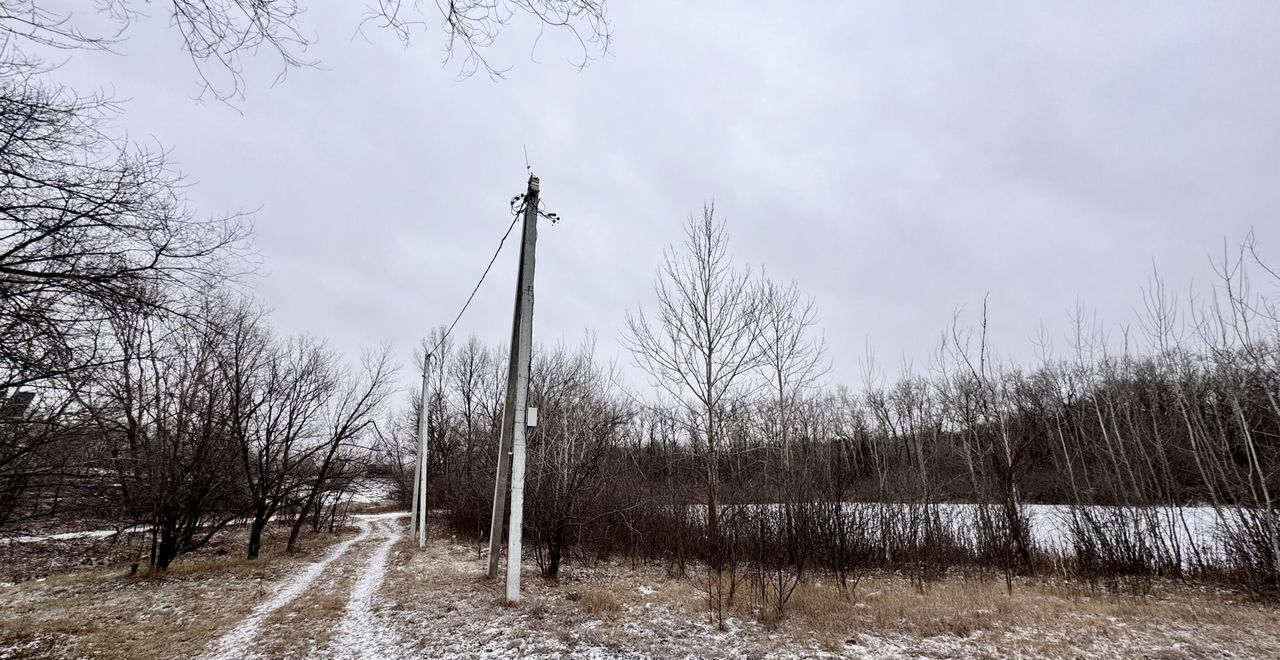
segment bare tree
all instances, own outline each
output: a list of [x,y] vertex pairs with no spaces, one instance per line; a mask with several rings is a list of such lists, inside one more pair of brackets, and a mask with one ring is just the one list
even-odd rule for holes
[[238,498],[234,472],[225,468],[235,460],[235,446],[227,433],[226,383],[220,376],[216,359],[228,325],[221,296],[209,296],[201,303],[204,310],[198,321],[172,316],[132,315],[115,320],[116,335],[124,348],[122,361],[102,373],[103,392],[91,405],[101,431],[111,445],[103,465],[108,487],[124,506],[124,518],[149,524],[152,530],[150,566],[164,571],[177,556],[203,546],[222,528],[244,512],[244,501]]
[[291,528],[287,548],[290,553],[296,551],[302,528],[310,516],[318,521],[324,496],[343,475],[342,468],[350,452],[368,454],[373,442],[360,447],[357,443],[373,425],[388,397],[394,372],[390,363],[386,348],[376,353],[366,353],[363,359],[362,372],[359,376],[344,374],[339,376],[340,385],[338,391],[329,399],[326,411],[326,432],[315,452],[308,488],[299,512]]
[[66,90],[37,80],[40,71],[30,64],[0,63],[0,387],[9,388],[59,376],[113,360],[103,320],[122,311],[149,310],[154,313],[183,313],[182,304],[195,298],[183,292],[209,290],[233,272],[249,228],[240,217],[200,218],[189,210],[181,193],[181,180],[167,168],[163,155],[151,153],[110,137],[106,120],[113,108],[101,98],[75,96]]
[[528,497],[532,503],[527,526],[531,527],[539,563],[548,579],[558,579],[562,558],[600,522],[625,508],[626,495],[612,489],[621,466],[611,460],[613,451],[619,447],[629,414],[612,389],[614,375],[594,363],[594,342],[589,340],[573,350],[560,347],[550,351],[539,351],[533,365],[531,380],[532,401],[539,410],[538,424],[530,433],[530,471],[526,480]]
[[820,379],[829,371],[823,339],[810,336],[818,324],[813,298],[803,298],[795,282],[784,285],[766,277],[760,289],[760,331],[761,370],[773,399],[775,419],[775,434],[782,447],[784,465],[788,458],[791,439],[789,417],[800,404],[804,396],[819,384]]
[[[445,471],[446,491],[458,502],[488,502],[493,493],[487,477],[494,471],[490,463],[494,453],[487,450],[497,436],[501,419],[502,391],[505,382],[502,362],[497,353],[484,345],[472,335],[455,353],[449,367],[449,381],[457,400],[455,406],[458,418],[453,424],[460,437],[461,457],[452,470]],[[458,528],[473,529],[478,536],[486,532],[488,520],[482,516],[471,519],[465,517],[469,506],[449,507],[450,514]]]
[[724,408],[739,393],[761,362],[760,335],[760,303],[750,270],[735,268],[728,250],[728,236],[723,221],[715,219],[713,206],[706,206],[700,217],[689,217],[683,251],[666,250],[656,286],[657,308],[652,320],[642,311],[627,314],[624,339],[639,367],[652,376],[655,385],[683,408],[704,449],[703,469],[706,488],[706,534],[709,564],[714,574],[712,606],[719,623],[723,625],[723,598],[720,576],[723,564],[717,489],[719,484],[720,434],[725,425]]
[[760,331],[761,372],[771,399],[772,435],[780,453],[779,469],[770,471],[776,500],[782,504],[782,519],[759,527],[777,539],[777,543],[757,546],[770,551],[771,556],[761,558],[762,590],[773,607],[780,613],[799,583],[809,558],[813,531],[810,527],[818,484],[809,465],[797,465],[793,458],[793,449],[795,418],[806,397],[829,369],[822,339],[810,336],[817,323],[813,299],[802,297],[795,283],[782,285],[766,277],[760,289]]
[[220,372],[227,386],[228,431],[237,451],[241,477],[238,481],[249,510],[250,524],[247,557],[254,560],[260,554],[263,533],[271,519],[283,508],[300,500],[306,481],[302,471],[324,446],[319,437],[324,407],[335,392],[335,356],[313,339],[301,337],[278,340],[264,326],[261,314],[248,306],[236,311],[218,360]]
[[[40,396],[33,409],[54,415],[41,425],[10,426],[11,436],[0,443],[0,480],[10,502],[32,483],[32,458],[77,431],[69,423],[77,400],[103,367],[119,367],[126,358],[113,320],[125,317],[181,316],[193,321],[201,316],[202,294],[219,286],[247,265],[241,259],[249,229],[242,217],[202,218],[187,209],[180,178],[168,169],[163,154],[152,153],[112,137],[109,119],[115,108],[99,97],[81,97],[43,80],[41,67],[31,62],[0,57],[0,391],[12,395],[21,387]],[[51,463],[33,469],[48,477]]]
[[[549,28],[567,33],[579,48],[580,58],[573,64],[582,69],[594,58],[608,52],[612,34],[605,0],[451,0],[440,6],[440,21],[447,35],[446,60],[453,58],[458,51],[464,52],[459,75],[466,77],[482,70],[492,78],[501,78],[506,70],[490,63],[485,52],[495,44],[501,32],[514,20],[521,17],[533,20],[543,30]],[[365,22],[392,29],[403,41],[408,42],[415,28],[426,27],[416,2],[409,8],[403,0],[377,0],[376,6],[369,12]]]

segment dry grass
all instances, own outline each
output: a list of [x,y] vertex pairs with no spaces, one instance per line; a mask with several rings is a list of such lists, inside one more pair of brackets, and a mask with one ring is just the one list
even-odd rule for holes
[[[417,657],[631,655],[642,657],[810,657],[814,656],[972,658],[1035,657],[1147,657],[1151,658],[1280,657],[1280,609],[1210,588],[1158,581],[1144,597],[1101,594],[1070,583],[1030,579],[1017,581],[1011,595],[996,576],[957,574],[918,591],[905,577],[889,574],[865,575],[855,592],[842,592],[822,576],[798,586],[783,614],[754,602],[759,589],[741,582],[724,632],[709,621],[704,577],[673,578],[659,565],[611,563],[567,566],[559,583],[538,579],[532,566],[526,566],[522,603],[506,606],[502,580],[489,580],[474,546],[438,533],[424,552],[406,540],[393,547],[379,598],[378,624],[394,632],[398,649]],[[0,590],[0,649],[8,646],[17,656],[126,658],[191,656],[241,621],[285,573],[296,568],[293,560],[274,555],[255,563],[226,557],[179,563],[167,576],[126,578],[124,569],[86,571]],[[324,648],[347,603],[347,595],[376,543],[372,540],[356,545],[301,597],[266,619],[257,644],[270,657],[300,657]]]
[[243,620],[257,603],[269,596],[275,583],[345,535],[322,535],[307,539],[308,551],[292,558],[283,553],[283,539],[278,535],[265,546],[262,559],[251,561],[210,552],[181,558],[166,572],[129,575],[129,565],[76,571],[0,588],[0,649],[10,648],[12,657],[129,659],[135,658],[192,657],[199,653],[208,643]]
[[1170,657],[1209,657],[1231,652],[1243,657],[1280,656],[1280,610],[1206,588],[1165,582],[1147,597],[1090,593],[1072,585],[1037,579],[1020,580],[1009,594],[1002,580],[987,576],[958,576],[918,589],[907,580],[897,575],[877,575],[863,579],[857,593],[842,592],[832,583],[819,581],[800,584],[789,601],[784,614],[741,601],[734,610],[740,616],[757,618],[766,628],[811,641],[832,652],[871,636],[912,640],[951,638],[960,646],[998,656],[1025,654],[1040,657],[1110,656],[1109,648],[1136,642],[1153,653],[1161,650]]
[[790,656],[795,655],[966,657],[1121,657],[1137,653],[1149,657],[1280,657],[1280,611],[1238,599],[1229,594],[1164,582],[1145,599],[1092,594],[1073,585],[1034,580],[1019,581],[1011,595],[995,576],[957,575],[919,591],[904,577],[887,574],[864,577],[856,593],[843,593],[827,580],[806,582],[796,590],[783,614],[752,602],[752,584],[741,583],[724,633],[718,630],[707,613],[705,579],[670,577],[660,566],[615,564],[572,567],[558,584],[538,579],[526,568],[525,601],[515,608],[504,603],[501,580],[484,579],[484,560],[455,539],[437,539],[425,553],[405,545],[387,578],[398,619],[392,625],[423,658],[443,655],[632,653],[652,657]]
[[577,600],[583,611],[592,616],[611,618],[619,614],[623,609],[621,602],[608,588],[594,587],[584,587],[581,591]]

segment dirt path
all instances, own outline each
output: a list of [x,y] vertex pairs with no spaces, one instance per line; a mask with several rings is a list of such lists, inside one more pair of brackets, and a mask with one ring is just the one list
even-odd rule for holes
[[[361,550],[372,540],[383,540],[360,570],[354,587],[346,597],[345,614],[326,655],[336,658],[369,658],[386,657],[378,650],[389,647],[390,634],[378,634],[386,629],[376,626],[372,614],[373,600],[383,580],[388,555],[392,547],[403,535],[402,519],[407,513],[397,512],[388,514],[353,516],[360,530],[358,535],[333,547],[321,560],[303,569],[286,581],[270,599],[260,605],[238,626],[218,639],[201,657],[205,660],[231,660],[263,657],[262,637],[278,637],[275,621],[289,618],[317,583],[333,576],[354,571],[366,555]],[[272,628],[267,635],[264,627]]]
[[384,660],[398,655],[397,638],[393,631],[380,620],[374,607],[374,603],[386,575],[389,556],[394,545],[403,537],[404,527],[399,519],[390,518],[374,521],[375,535],[385,535],[386,539],[377,547],[353,588],[335,638],[331,641],[327,655],[332,658],[368,660]]
[[440,529],[424,551],[407,542],[405,513],[354,517],[361,532],[286,579],[237,625],[205,649],[204,659],[246,658],[348,660],[406,660],[422,658],[802,658],[930,658],[1051,657],[1076,658],[1149,657],[1280,657],[1276,609],[1171,583],[1140,599],[1093,593],[1038,580],[1026,580],[1010,595],[999,580],[950,579],[921,592],[898,575],[865,575],[856,594],[839,593],[832,584],[807,584],[793,595],[787,617],[766,623],[745,599],[731,610],[723,631],[710,622],[699,579],[672,574],[665,565],[620,561],[575,564],[557,583],[537,578],[534,565],[527,565],[522,602],[517,608],[504,605],[502,580],[487,580],[477,546]]

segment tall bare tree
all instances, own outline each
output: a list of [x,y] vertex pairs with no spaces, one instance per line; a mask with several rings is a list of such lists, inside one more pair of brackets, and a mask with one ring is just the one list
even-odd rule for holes
[[200,218],[187,207],[180,178],[169,169],[162,154],[151,153],[110,136],[110,105],[100,98],[78,96],[42,80],[33,64],[0,63],[0,387],[8,388],[59,376],[113,359],[102,320],[122,310],[183,313],[182,302],[197,299],[182,292],[215,288],[236,266],[228,260],[237,256],[249,229],[240,217]]
[[250,526],[247,555],[250,560],[260,555],[263,534],[270,520],[283,508],[301,500],[307,480],[304,471],[324,445],[320,438],[324,409],[338,386],[335,377],[337,357],[313,339],[302,336],[281,340],[270,333],[258,311],[245,305],[236,311],[217,361],[227,388],[228,433],[235,447],[242,478],[237,480],[249,510]]
[[308,519],[318,520],[324,495],[331,490],[335,480],[350,476],[343,473],[343,468],[351,459],[368,457],[375,443],[370,435],[375,420],[380,413],[390,393],[394,372],[385,348],[378,352],[368,352],[363,356],[360,374],[342,373],[338,375],[340,385],[327,402],[324,434],[312,456],[308,485],[299,513],[291,527],[287,547],[290,552],[297,550],[301,530]]
[[779,542],[769,547],[771,556],[762,558],[761,572],[768,571],[767,579],[762,579],[768,599],[780,613],[798,585],[809,558],[811,510],[807,505],[814,501],[819,484],[808,465],[797,465],[793,458],[794,429],[797,415],[805,400],[829,369],[825,356],[825,346],[821,338],[811,336],[818,323],[813,299],[803,297],[794,282],[784,285],[765,277],[760,288],[760,327],[761,373],[770,397],[773,438],[780,453],[779,469],[769,472],[776,500],[782,503],[782,519],[767,528]]
[[651,376],[654,384],[684,410],[693,432],[700,438],[704,454],[703,466],[706,491],[706,534],[709,562],[714,575],[712,608],[723,625],[723,601],[719,575],[723,565],[718,496],[721,432],[725,426],[724,411],[733,398],[740,394],[762,360],[759,294],[750,270],[735,267],[728,249],[728,235],[723,221],[716,218],[713,206],[705,206],[701,215],[689,218],[681,251],[672,246],[665,251],[655,288],[657,309],[650,317],[642,310],[627,314],[624,340],[633,354],[637,365]]
[[16,432],[0,442],[0,480],[15,497],[30,483],[29,458],[69,433],[70,408],[105,367],[120,367],[128,357],[115,320],[177,316],[196,321],[206,312],[201,306],[205,293],[216,288],[247,265],[241,258],[250,228],[242,217],[203,218],[187,208],[180,178],[168,168],[163,155],[145,150],[112,136],[112,106],[100,97],[82,97],[45,80],[38,64],[0,56],[0,391],[10,395],[20,388],[40,394],[34,409],[56,414],[59,423],[8,429]]
[[536,353],[531,376],[531,401],[539,409],[538,424],[530,433],[530,471],[526,480],[528,497],[532,504],[526,525],[531,527],[538,560],[548,578],[558,579],[562,558],[601,521],[625,508],[627,495],[613,489],[623,465],[609,459],[621,443],[630,412],[621,404],[619,394],[612,386],[615,375],[595,363],[593,339],[573,349],[562,347]]
[[760,290],[760,333],[761,369],[774,403],[776,424],[775,433],[781,445],[785,463],[791,440],[789,417],[800,404],[804,396],[819,384],[820,379],[829,371],[823,338],[811,336],[817,326],[817,316],[813,299],[803,297],[795,282],[784,285],[765,277]]

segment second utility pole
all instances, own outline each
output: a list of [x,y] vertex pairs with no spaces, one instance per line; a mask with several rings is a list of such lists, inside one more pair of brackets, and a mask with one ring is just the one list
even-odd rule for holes
[[430,365],[431,353],[426,353],[424,357],[422,380],[421,403],[419,421],[419,437],[418,462],[415,475],[420,475],[420,482],[415,484],[414,492],[417,499],[414,503],[413,511],[416,515],[413,523],[419,548],[424,549],[426,545],[428,513],[427,506],[428,466],[429,432],[429,393],[428,372]]
[[530,175],[524,202],[523,228],[508,375],[490,531],[489,577],[496,577],[501,549],[503,515],[506,503],[508,469],[510,473],[511,508],[508,535],[507,600],[514,603],[520,600],[520,580],[525,454],[525,439],[527,427],[529,370],[531,358],[536,232],[540,186],[538,177]]

